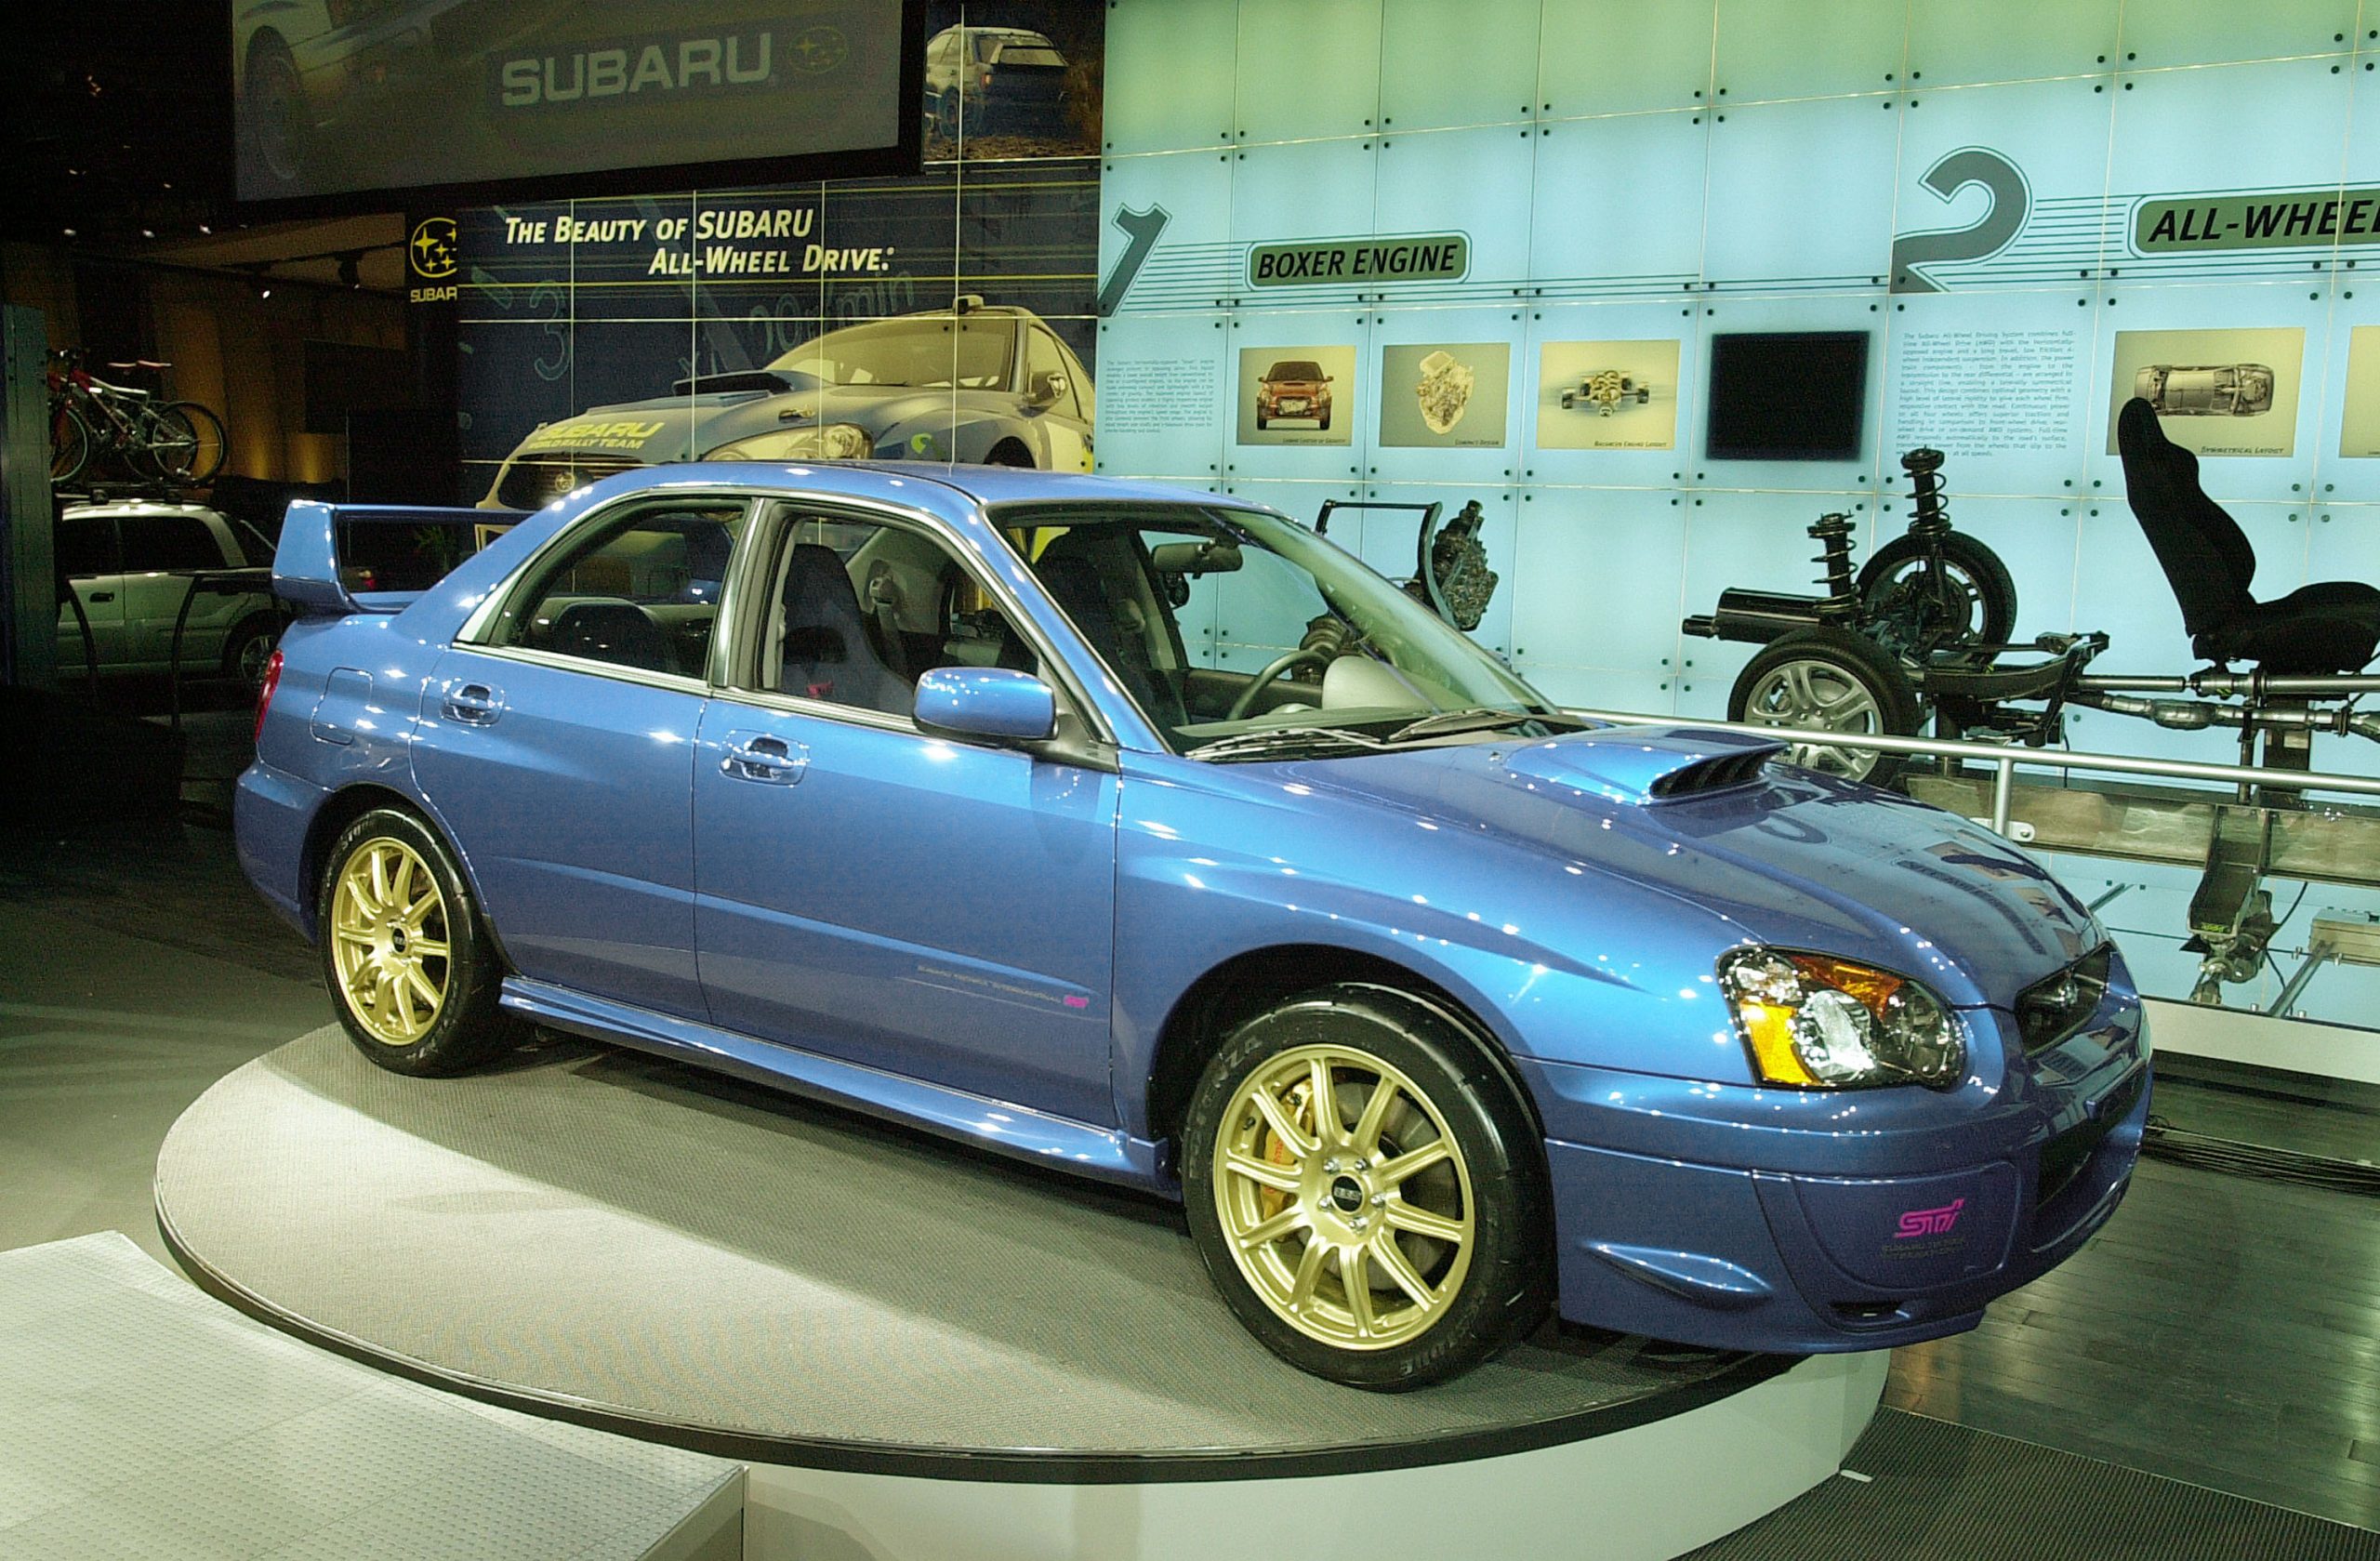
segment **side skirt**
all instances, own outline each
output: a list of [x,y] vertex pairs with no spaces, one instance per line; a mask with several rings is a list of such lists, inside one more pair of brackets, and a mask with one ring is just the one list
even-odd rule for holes
[[1173,1186],[1161,1167],[1161,1145],[1106,1129],[708,1025],[520,977],[507,977],[499,994],[502,1007],[539,1024],[699,1065],[768,1087],[785,1089],[1021,1159],[1056,1163],[1066,1171],[1133,1187],[1172,1194]]

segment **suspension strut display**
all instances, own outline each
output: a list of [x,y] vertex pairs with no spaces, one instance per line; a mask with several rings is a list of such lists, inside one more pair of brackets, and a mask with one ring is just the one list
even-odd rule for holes
[[1930,541],[1950,535],[1952,527],[1942,495],[1943,483],[1939,473],[1945,458],[1941,451],[1924,446],[1904,454],[1900,463],[1911,481],[1914,513],[1908,535]]
[[1821,553],[1811,561],[1821,568],[1818,583],[1827,594],[1813,606],[1819,621],[1849,626],[1858,618],[1859,601],[1848,538],[1852,530],[1850,515],[1841,512],[1826,513],[1807,528],[1808,535],[1821,545]]

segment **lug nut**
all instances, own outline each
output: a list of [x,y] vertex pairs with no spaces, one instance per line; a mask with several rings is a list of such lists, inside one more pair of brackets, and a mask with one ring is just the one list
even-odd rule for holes
[[1383,1207],[1386,1201],[1386,1195],[1382,1192],[1374,1192],[1369,1200],[1371,1206],[1377,1208]]
[[1337,1173],[1341,1168],[1340,1162],[1336,1158],[1325,1158],[1322,1169],[1327,1173]]

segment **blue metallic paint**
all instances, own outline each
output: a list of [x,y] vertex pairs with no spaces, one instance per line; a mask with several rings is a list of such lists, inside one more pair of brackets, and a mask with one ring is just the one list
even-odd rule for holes
[[[2019,850],[1964,821],[1898,798],[1786,770],[1703,794],[1659,798],[1657,782],[1739,742],[1686,729],[1446,745],[1292,763],[1202,764],[1169,753],[995,530],[1000,506],[1069,500],[1233,503],[1181,490],[1017,470],[871,466],[683,465],[626,473],[531,516],[412,602],[339,603],[333,517],[302,516],[276,570],[316,613],[284,637],[284,679],[236,808],[243,866],[279,909],[310,927],[305,853],[321,810],[346,787],[366,783],[411,799],[454,843],[515,966],[504,1001],[554,1024],[804,1090],[990,1146],[1160,1190],[1170,1185],[1148,1089],[1168,1021],[1199,979],[1236,957],[1294,945],[1388,960],[1450,995],[1507,1053],[1546,1133],[1564,1316],[1700,1343],[1801,1351],[1881,1347],[1971,1327],[1984,1302],[2056,1263],[2109,1217],[2124,1188],[2148,1108],[2146,1031],[2124,971],[2082,1032],[2029,1059],[2015,1043],[2014,996],[2104,938],[2089,913]],[[458,667],[505,659],[452,644],[474,609],[537,549],[599,504],[651,489],[801,492],[924,517],[1064,654],[1117,750],[1114,773],[713,690],[678,692],[555,667],[505,662],[503,719],[466,734],[441,713]],[[1715,987],[1714,960],[1748,941],[1812,949],[1921,977],[1952,1007],[1968,1040],[1967,1076],[1950,1087],[1805,1092],[1758,1084]],[[767,733],[801,750],[797,785],[762,785],[723,768],[728,742]],[[2069,1184],[2043,1203],[2035,1185],[2043,1146],[2066,1132],[2103,1133]],[[1895,1220],[1961,1197],[1958,1229],[1896,1252]],[[2139,1080],[2118,1122],[2096,1119]]]
[[1053,734],[1056,709],[1053,690],[1030,673],[996,668],[950,668],[927,670],[918,678],[913,713],[919,728],[932,734],[1021,743],[1041,742]]

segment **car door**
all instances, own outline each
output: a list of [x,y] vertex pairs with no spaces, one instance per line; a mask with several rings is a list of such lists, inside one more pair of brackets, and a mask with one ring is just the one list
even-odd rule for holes
[[[56,569],[65,578],[83,612],[80,621],[72,606],[60,602],[58,625],[58,668],[62,678],[85,675],[94,661],[102,672],[118,668],[126,658],[124,586],[114,518],[105,513],[67,513],[58,521],[54,542]],[[91,639],[86,648],[81,622],[88,621]]]
[[424,692],[413,759],[415,778],[463,854],[505,954],[522,976],[678,1017],[707,1017],[694,963],[691,824],[693,757],[707,695],[707,663],[725,575],[749,507],[745,499],[677,494],[625,500],[591,513],[539,552],[441,657]]
[[1092,470],[1092,430],[1085,398],[1091,389],[1078,363],[1051,331],[1036,323],[1025,327],[1025,394],[1030,416],[1036,417],[1048,449],[1047,469],[1065,471]]
[[189,597],[191,575],[225,568],[219,542],[199,516],[173,509],[142,507],[120,511],[117,520],[123,548],[124,620],[126,661],[152,670],[167,668],[177,620],[190,598],[190,615],[184,627],[180,655],[183,670],[212,671],[221,655],[223,625],[219,620],[227,598],[210,593]]
[[[774,518],[767,566],[747,572],[737,620],[754,624],[756,642],[706,710],[694,769],[697,935],[704,988],[717,1023],[747,1034],[1091,1122],[1113,1121],[1109,1042],[1117,775],[1044,754],[926,736],[907,716],[915,675],[933,665],[998,665],[1046,671],[1045,650],[1016,633],[1013,614],[930,532],[842,512],[831,520],[788,508]],[[861,607],[868,584],[939,580],[932,591],[902,584],[889,614]]]

